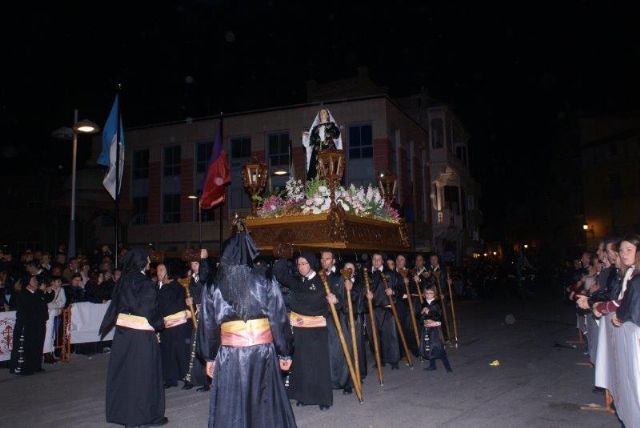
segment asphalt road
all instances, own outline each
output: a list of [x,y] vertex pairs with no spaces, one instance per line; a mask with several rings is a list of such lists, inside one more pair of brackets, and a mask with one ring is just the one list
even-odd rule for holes
[[[620,423],[614,415],[580,410],[580,405],[603,402],[602,394],[593,392],[593,369],[586,365],[588,358],[579,350],[553,346],[575,338],[575,316],[571,308],[555,301],[513,301],[506,302],[472,301],[458,303],[460,347],[448,351],[454,372],[447,374],[438,361],[438,370],[434,372],[423,371],[424,363],[419,363],[412,369],[402,365],[399,371],[386,370],[384,387],[378,386],[372,369],[363,386],[365,401],[359,405],[354,396],[343,396],[340,391],[334,393],[334,407],[321,413],[316,406],[294,408],[298,425],[302,427],[370,427],[374,428],[409,427],[619,427]],[[0,426],[33,427],[106,427],[104,408],[105,375],[108,353],[89,358],[74,354],[70,363],[46,366],[46,373],[23,378],[10,375],[6,369],[0,369]],[[167,391],[167,415],[170,421],[168,427],[205,427],[208,415],[208,394],[173,388]],[[506,325],[504,317],[509,314],[515,315],[515,323]],[[500,365],[494,368],[488,364],[499,359]]]

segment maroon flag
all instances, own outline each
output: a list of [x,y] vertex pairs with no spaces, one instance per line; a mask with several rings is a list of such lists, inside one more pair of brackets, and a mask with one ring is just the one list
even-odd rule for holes
[[214,144],[207,171],[200,201],[200,208],[205,209],[210,209],[215,207],[225,201],[225,188],[231,181],[230,170],[227,157],[222,144],[222,132],[223,128],[222,123],[222,118],[221,116],[220,126],[214,141]]

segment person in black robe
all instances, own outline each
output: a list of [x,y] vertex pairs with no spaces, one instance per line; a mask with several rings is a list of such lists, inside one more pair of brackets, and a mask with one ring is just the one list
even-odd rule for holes
[[187,299],[187,304],[192,304],[196,311],[197,328],[193,330],[188,345],[190,350],[189,357],[189,368],[185,383],[182,389],[186,390],[191,389],[194,385],[198,386],[197,391],[202,392],[210,391],[210,379],[206,376],[205,367],[205,356],[198,352],[199,347],[197,342],[203,340],[204,333],[201,327],[201,322],[202,317],[201,306],[203,293],[208,286],[210,274],[210,269],[208,261],[208,253],[206,249],[200,249],[200,258],[191,260],[189,273],[190,279],[190,283],[189,287],[191,296],[191,300]]
[[51,289],[40,284],[37,275],[33,275],[29,279],[27,286],[22,288],[17,299],[17,309],[13,337],[13,346],[11,354],[10,372],[17,375],[28,375],[45,370],[42,368],[43,348],[46,331],[46,323],[48,319],[48,310],[47,303],[53,301],[55,295]]
[[207,357],[207,374],[212,378],[208,427],[218,427],[296,427],[294,415],[286,393],[280,370],[287,370],[291,364],[290,337],[291,333],[283,298],[277,283],[264,275],[264,269],[252,267],[252,263],[258,253],[254,240],[242,229],[226,242],[221,261],[221,265],[213,284],[205,290],[203,298],[203,323],[204,339],[200,344],[200,353]]
[[165,388],[177,386],[178,380],[182,380],[187,373],[189,362],[189,345],[192,329],[192,321],[185,302],[185,290],[178,282],[168,276],[166,264],[158,264],[157,269],[158,305],[160,314],[164,319],[164,328],[160,334],[160,344],[162,356],[163,379]]
[[321,410],[327,410],[333,403],[333,399],[329,355],[329,343],[326,319],[329,313],[328,298],[336,304],[338,299],[326,295],[322,281],[316,272],[318,265],[317,259],[314,253],[310,251],[305,251],[296,259],[296,265],[299,276],[293,276],[289,270],[287,259],[278,259],[273,268],[273,273],[275,277],[281,284],[289,289],[289,303],[291,310],[290,317],[295,345],[288,389],[289,397],[297,401],[297,406],[308,405],[319,405]]
[[[401,358],[399,342],[399,338],[393,314],[390,305],[388,296],[395,294],[396,279],[389,270],[385,270],[383,259],[381,254],[377,253],[372,255],[371,292],[380,344],[381,360],[383,364],[390,364],[392,369],[399,369],[398,364]],[[385,275],[388,288],[386,289],[381,275]],[[370,326],[368,332],[368,336],[372,338],[372,332]]]
[[[347,298],[343,280],[339,272],[336,271],[334,251],[328,250],[321,251],[321,268],[325,273],[331,290],[338,300],[336,307],[337,312],[348,348],[352,349],[351,339],[347,322],[348,312]],[[342,389],[344,394],[352,394],[352,382],[336,326],[332,317],[328,317],[327,322],[329,345],[331,378],[333,389]]]
[[115,324],[115,329],[108,367],[106,385],[106,422],[130,426],[146,425],[151,426],[165,425],[169,420],[164,416],[165,408],[165,395],[163,385],[161,352],[156,333],[164,327],[164,321],[158,309],[158,292],[156,286],[145,274],[149,267],[149,259],[147,251],[141,248],[136,248],[126,252],[122,259],[123,273],[114,290],[111,302],[100,327],[100,334],[103,338]]
[[424,369],[430,371],[436,370],[436,360],[440,358],[447,372],[452,372],[443,341],[441,328],[442,312],[439,304],[436,299],[437,295],[435,288],[427,288],[424,293],[425,297],[419,317],[421,326],[421,356],[425,359],[429,360],[429,366]]
[[367,377],[367,362],[365,342],[366,333],[365,329],[367,317],[367,306],[365,294],[364,279],[353,263],[347,262],[344,266],[345,269],[351,269],[352,273],[350,281],[344,281],[346,289],[351,282],[351,293],[354,316],[356,339],[355,337],[358,354],[360,376],[361,380]]

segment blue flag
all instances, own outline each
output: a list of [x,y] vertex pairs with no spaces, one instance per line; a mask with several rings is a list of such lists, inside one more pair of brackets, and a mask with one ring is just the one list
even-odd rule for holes
[[[116,170],[118,170],[118,186],[117,193],[119,193],[122,184],[122,180],[124,161],[124,132],[121,117],[119,117],[119,97],[117,94],[112,108],[103,129],[102,138],[102,150],[97,160],[98,164],[109,167],[109,169],[103,181],[103,185],[114,200],[117,196],[116,191]],[[118,147],[120,151],[119,162],[119,168],[116,168],[116,160]]]

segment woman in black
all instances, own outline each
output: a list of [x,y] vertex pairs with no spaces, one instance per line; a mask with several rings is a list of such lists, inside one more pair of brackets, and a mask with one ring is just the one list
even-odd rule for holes
[[329,357],[328,333],[326,320],[329,311],[327,299],[338,300],[332,295],[327,296],[320,277],[316,273],[318,263],[315,254],[309,251],[305,251],[297,258],[296,265],[299,276],[295,277],[291,274],[286,260],[282,259],[278,260],[274,266],[273,271],[275,277],[281,284],[289,289],[290,318],[295,346],[290,376],[289,397],[297,401],[297,405],[319,405],[321,410],[327,409],[332,405],[333,399]]
[[165,406],[160,345],[156,333],[163,328],[163,319],[158,309],[158,293],[154,283],[144,274],[149,267],[149,259],[146,250],[138,248],[129,251],[122,257],[123,275],[116,285],[110,306],[99,330],[103,338],[115,323],[115,330],[107,373],[106,412],[107,422],[129,426],[146,425],[155,426],[167,424],[168,420],[164,416]]
[[46,331],[46,323],[48,319],[48,309],[47,304],[53,300],[55,295],[50,288],[45,289],[44,284],[40,285],[37,276],[33,275],[29,279],[27,286],[23,288],[17,296],[17,309],[13,340],[14,345],[12,350],[10,368],[11,373],[18,375],[28,375],[42,371],[43,348]]
[[165,388],[177,386],[178,380],[182,380],[188,371],[190,347],[188,345],[191,337],[192,325],[191,314],[187,310],[185,299],[185,289],[176,280],[169,278],[166,264],[158,264],[157,269],[158,285],[158,298],[160,315],[164,318],[164,329],[160,334],[160,344],[162,356],[162,363]]

